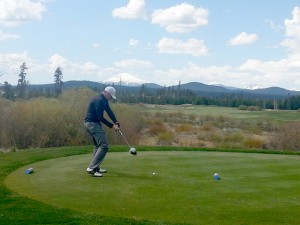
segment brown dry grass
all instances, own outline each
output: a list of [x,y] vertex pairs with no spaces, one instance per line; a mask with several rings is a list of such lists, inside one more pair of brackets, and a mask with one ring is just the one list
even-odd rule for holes
[[265,148],[268,142],[268,136],[261,127],[251,123],[251,128],[242,129],[246,127],[243,123],[241,126],[236,122],[221,116],[214,118],[210,116],[206,116],[198,117],[194,115],[185,115],[182,113],[155,113],[154,115],[146,114],[144,118],[146,126],[141,130],[142,137],[139,144],[144,145],[160,145],[179,146],[202,147],[234,148],[249,148],[258,149]]

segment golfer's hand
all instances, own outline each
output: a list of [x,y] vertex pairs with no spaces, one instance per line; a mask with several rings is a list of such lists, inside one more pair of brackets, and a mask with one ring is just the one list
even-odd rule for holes
[[119,126],[116,124],[114,124],[112,128],[116,131],[120,130],[119,129]]

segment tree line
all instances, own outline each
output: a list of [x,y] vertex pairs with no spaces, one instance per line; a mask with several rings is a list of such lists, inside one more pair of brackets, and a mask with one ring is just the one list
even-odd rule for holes
[[201,105],[213,105],[226,107],[255,106],[262,109],[270,109],[293,110],[300,110],[300,96],[288,96],[283,99],[275,99],[256,98],[252,96],[246,96],[242,94],[225,94],[217,96],[201,96],[188,89],[181,89],[180,85],[176,86],[168,87],[164,87],[159,89],[155,89],[147,88],[146,85],[142,85],[138,91],[128,91],[127,89],[123,90],[120,88],[118,96],[118,101],[125,103],[134,103],[157,104],[161,104],[180,105],[184,104]]
[[29,88],[30,86],[29,80],[26,79],[28,67],[27,68],[26,62],[23,62],[20,66],[20,72],[18,75],[19,78],[17,82],[17,86],[13,86],[5,80],[2,90],[3,94],[1,95],[5,98],[10,100],[23,99],[28,99],[36,97],[58,97],[62,94],[63,82],[62,80],[63,78],[62,68],[58,66],[54,73],[54,88],[46,89],[35,89]]
[[[288,96],[285,98],[278,98],[274,97],[273,99],[254,96],[249,96],[237,93],[235,94],[203,95],[194,92],[188,89],[183,89],[180,83],[176,86],[172,86],[160,88],[150,88],[144,84],[137,88],[130,88],[120,85],[110,84],[118,89],[118,102],[123,103],[134,103],[179,105],[183,104],[204,105],[213,105],[226,107],[255,106],[261,109],[300,110],[300,96]],[[28,68],[27,68],[25,61],[20,67],[19,77],[17,86],[15,87],[5,81],[2,90],[2,97],[10,100],[23,99],[28,99],[40,97],[53,97],[58,98],[62,94],[64,82],[62,80],[63,76],[61,67],[57,68],[54,73],[54,85],[45,87],[41,86],[35,87],[29,84],[29,82],[26,78]],[[99,85],[99,87],[91,87],[93,91],[102,91],[105,85]]]

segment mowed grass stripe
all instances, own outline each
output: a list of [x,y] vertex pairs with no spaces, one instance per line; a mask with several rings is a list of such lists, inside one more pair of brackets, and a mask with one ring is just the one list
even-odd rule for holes
[[[127,153],[121,152],[108,154],[103,166],[110,171],[102,178],[89,177],[85,172],[86,167],[90,160],[91,154],[74,156],[48,160],[28,165],[13,172],[6,178],[5,182],[9,188],[23,195],[55,206],[108,216],[124,217],[128,218],[201,224],[296,224],[300,219],[300,192],[299,185],[300,171],[299,164],[300,160],[299,156],[245,153],[169,151],[165,152],[139,152],[137,157],[131,156]],[[33,167],[35,171],[32,175],[25,175],[24,170],[29,167]],[[213,180],[213,175],[217,171],[221,177],[220,181]]]

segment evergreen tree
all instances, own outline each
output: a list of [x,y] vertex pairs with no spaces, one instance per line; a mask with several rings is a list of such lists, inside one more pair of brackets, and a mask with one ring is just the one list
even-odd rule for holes
[[24,61],[20,67],[20,72],[18,81],[17,88],[18,97],[21,98],[25,98],[26,96],[26,88],[27,84],[26,79],[26,70],[28,69],[25,62]]
[[12,85],[10,84],[6,81],[4,82],[4,86],[3,88],[4,92],[3,97],[7,99],[13,100],[14,98],[14,92],[12,88]]
[[146,88],[145,84],[142,84],[140,90],[139,95],[141,96],[139,96],[142,102],[143,102],[143,101],[145,97],[146,92]]
[[61,96],[63,83],[62,79],[63,77],[62,70],[59,66],[55,71],[54,77],[55,87],[55,95],[58,97],[60,94]]
[[179,91],[181,88],[181,81],[180,80],[177,87]]

